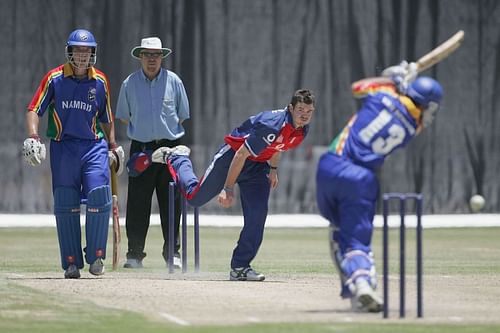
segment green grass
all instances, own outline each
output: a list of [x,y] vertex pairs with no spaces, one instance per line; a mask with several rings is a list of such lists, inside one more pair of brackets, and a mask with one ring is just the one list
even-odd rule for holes
[[[394,322],[319,324],[258,324],[237,326],[200,326],[180,327],[172,324],[155,322],[137,313],[98,307],[76,299],[69,302],[58,295],[53,295],[18,285],[14,280],[4,278],[7,273],[58,272],[62,275],[55,228],[1,228],[0,233],[0,323],[0,332],[70,332],[74,333],[93,332],[147,333],[152,332],[253,332],[438,332],[442,333],[499,332],[500,326],[461,324],[421,324],[414,320]],[[492,259],[500,257],[500,228],[424,229],[424,269],[426,275],[447,275],[456,276],[478,274],[500,276],[500,265],[492,265]],[[327,230],[322,228],[294,229],[270,228],[266,230],[263,246],[254,263],[255,267],[269,274],[335,274],[329,255]],[[201,228],[202,270],[206,272],[228,272],[230,257],[239,233],[239,228]],[[164,263],[161,254],[162,242],[160,228],[156,226],[150,228],[147,243],[146,272],[164,269]],[[407,233],[407,274],[415,274],[415,233],[411,228]],[[390,259],[391,274],[397,273],[398,261],[398,230],[391,230]],[[379,272],[381,271],[381,230],[376,230],[373,244]],[[125,234],[123,229],[122,256],[126,246]],[[192,242],[189,247],[189,260],[193,257]],[[190,228],[189,242],[193,241]],[[189,269],[193,270],[191,261]]]

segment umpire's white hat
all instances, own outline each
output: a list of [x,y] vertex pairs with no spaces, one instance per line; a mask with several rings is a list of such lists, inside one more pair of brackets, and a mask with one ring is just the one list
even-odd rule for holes
[[162,47],[162,43],[159,37],[149,37],[147,38],[143,38],[141,41],[141,45],[137,46],[132,49],[131,54],[134,58],[139,59],[140,59],[140,52],[145,49],[156,50],[161,50],[162,52],[162,58],[164,58],[168,56],[172,51],[171,49]]

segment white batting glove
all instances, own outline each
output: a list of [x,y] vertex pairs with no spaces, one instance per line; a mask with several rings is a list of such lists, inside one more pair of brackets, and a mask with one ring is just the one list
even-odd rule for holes
[[406,93],[407,87],[408,89],[409,84],[415,80],[418,75],[418,68],[415,62],[408,63],[405,59],[399,65],[391,66],[383,70],[382,76],[389,77],[394,81],[399,92]]
[[38,135],[34,135],[24,140],[22,154],[24,158],[26,163],[33,166],[40,164],[46,157],[46,149],[45,144],[41,143],[40,139]]
[[382,71],[382,76],[393,78],[394,77],[403,77],[406,75],[408,66],[408,62],[404,59],[400,64],[388,67]]
[[119,176],[123,172],[125,163],[124,161],[125,159],[125,154],[123,149],[122,146],[118,146],[115,142],[114,144],[110,144],[110,147],[108,151],[109,163],[111,167],[114,163],[115,165],[115,170],[117,175]]
[[417,78],[418,74],[418,68],[417,63],[413,62],[409,63],[406,69],[407,71],[403,79],[403,84],[405,88],[405,91],[412,82]]

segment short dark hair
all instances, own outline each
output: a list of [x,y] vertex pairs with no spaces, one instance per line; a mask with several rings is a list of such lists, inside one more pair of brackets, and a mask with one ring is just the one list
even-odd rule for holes
[[300,89],[296,91],[292,97],[290,104],[295,107],[297,103],[301,102],[307,104],[313,104],[314,106],[315,101],[315,97],[312,91],[311,91],[307,89]]

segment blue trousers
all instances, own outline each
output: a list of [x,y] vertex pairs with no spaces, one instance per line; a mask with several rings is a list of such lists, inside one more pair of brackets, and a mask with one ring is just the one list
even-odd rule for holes
[[[270,184],[268,179],[269,165],[265,162],[258,162],[247,160],[237,180],[239,187],[244,220],[244,225],[237,244],[233,252],[231,263],[231,268],[250,266],[250,262],[254,259],[263,240],[264,227],[268,211],[268,203],[270,192]],[[201,179],[198,179],[194,173],[190,159],[184,156],[174,156],[169,164],[172,173],[178,184],[192,206],[202,206],[222,191],[230,165],[235,153],[228,145],[224,145],[215,155],[210,165]]]
[[321,156],[318,166],[316,176],[317,198],[318,205],[321,215],[329,221],[333,230],[330,242],[335,243],[332,247],[338,249],[335,260],[337,265],[341,271],[341,279],[344,284],[342,293],[343,297],[350,297],[348,285],[353,283],[355,278],[362,276],[375,286],[376,281],[372,280],[374,276],[374,268],[371,253],[371,243],[373,231],[373,220],[375,212],[377,195],[379,190],[379,184],[375,174],[372,170],[360,166],[333,153],[329,152]]
[[83,268],[83,257],[81,245],[80,214],[80,203],[87,203],[86,222],[86,260],[90,265],[99,257],[104,259],[106,255],[106,246],[109,221],[109,215],[111,207],[111,197],[109,185],[109,165],[107,144],[105,140],[88,140],[73,139],[61,141],[51,141],[50,148],[50,155],[52,179],[52,185],[54,197],[54,210],[60,248],[62,269],[66,269],[70,264],[74,264],[79,268]]

